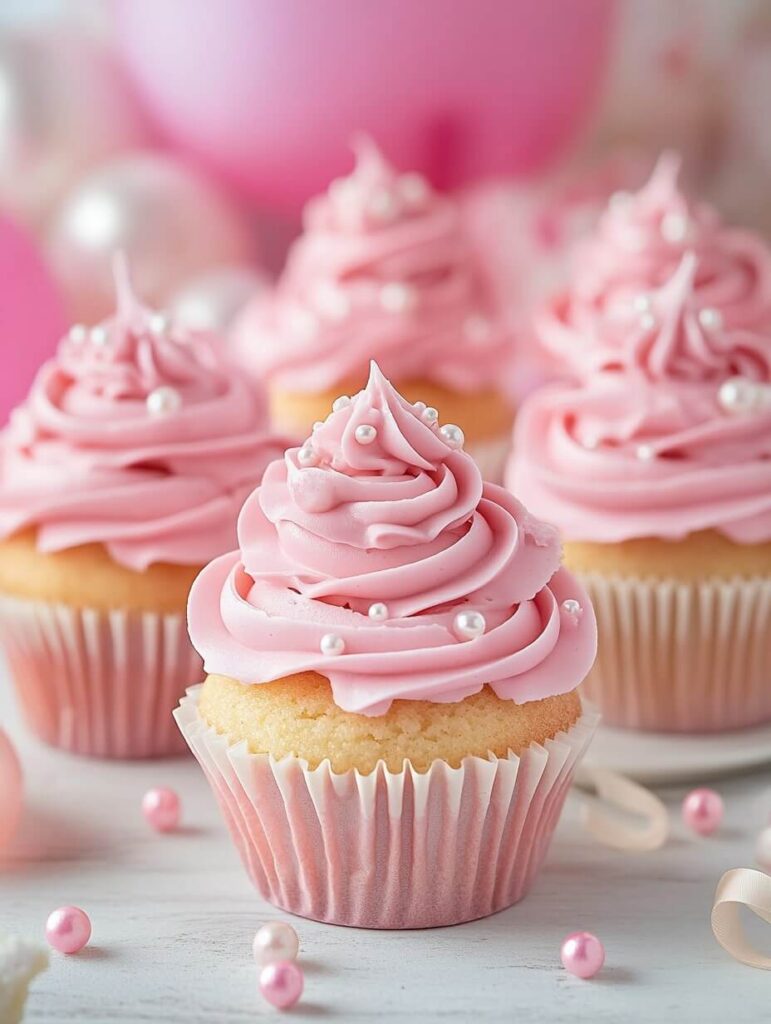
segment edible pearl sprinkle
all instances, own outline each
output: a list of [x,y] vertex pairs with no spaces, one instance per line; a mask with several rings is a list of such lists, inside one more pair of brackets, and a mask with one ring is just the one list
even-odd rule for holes
[[670,212],[664,215],[660,224],[660,233],[665,240],[671,243],[676,243],[681,242],[686,238],[688,231],[688,222],[686,218],[679,214]]
[[263,966],[274,963],[293,961],[297,958],[299,950],[299,939],[295,930],[290,924],[282,921],[272,921],[265,924],[256,932],[253,942],[253,953],[256,963]]
[[159,832],[169,832],[175,830],[179,824],[181,812],[181,804],[179,796],[173,789],[166,787],[156,787],[146,792],[142,800],[141,808],[144,816],[153,829]]
[[317,466],[319,462],[319,455],[310,444],[305,444],[298,450],[297,457],[298,464],[304,468]]
[[428,196],[430,191],[430,187],[425,177],[417,173],[408,173],[401,176],[398,182],[398,186],[400,194],[405,201],[411,205],[417,205],[425,201]]
[[347,407],[351,404],[351,398],[346,395],[342,395],[335,399],[332,405],[332,412],[338,412]]
[[645,292],[634,297],[632,304],[634,309],[639,313],[644,313],[650,311],[651,307],[651,297]]
[[377,437],[377,430],[374,426],[367,424],[363,424],[356,427],[354,434],[357,442],[363,445],[368,445],[374,442]]
[[433,407],[427,407],[422,410],[421,415],[422,420],[428,424],[433,425],[438,421],[438,411]]
[[80,952],[87,944],[91,936],[92,928],[90,918],[82,909],[72,906],[64,906],[52,912],[46,922],[45,933],[47,941],[52,948],[61,953],[70,955]]
[[443,440],[453,449],[458,449],[463,446],[465,439],[464,433],[460,427],[454,424],[447,424],[442,426],[439,432]]
[[381,622],[387,620],[389,613],[388,606],[382,602],[375,602],[368,608],[368,615],[370,619],[377,622]]
[[384,310],[391,313],[402,313],[408,310],[414,305],[416,297],[414,289],[405,283],[397,282],[390,282],[382,287],[380,291],[380,303]]
[[655,452],[651,445],[645,444],[640,444],[636,450],[636,455],[639,460],[644,461],[652,461],[655,457]]
[[742,377],[731,377],[721,385],[718,392],[718,402],[725,411],[732,413],[744,414],[753,412],[764,404],[761,390],[758,385],[754,382]]
[[148,323],[150,331],[156,336],[159,336],[165,333],[168,329],[170,325],[170,321],[169,317],[162,313],[154,313],[149,318]]
[[723,317],[719,310],[712,307],[705,307],[698,312],[698,320],[701,326],[707,330],[720,330],[723,326]]
[[417,401],[413,403],[413,407],[418,413],[422,413],[426,408],[426,403],[421,401]]
[[149,394],[146,399],[146,407],[150,415],[156,416],[167,415],[176,411],[182,406],[182,399],[180,394],[175,388],[168,386],[163,386],[156,389]]
[[345,643],[342,637],[333,633],[328,633],[323,636],[320,643],[320,649],[322,654],[326,656],[335,656],[342,655],[345,650]]
[[480,314],[471,314],[465,319],[463,329],[466,337],[470,342],[479,343],[483,342],[489,338],[491,331],[491,326],[489,320]]
[[109,335],[107,330],[104,326],[98,325],[90,328],[89,336],[91,343],[97,346],[104,346],[109,340]]
[[574,599],[567,599],[562,602],[562,609],[569,617],[578,618],[582,613],[582,608],[579,602]]
[[70,341],[78,345],[84,343],[88,335],[88,332],[86,328],[83,324],[73,324],[68,333],[68,337]]
[[454,619],[453,624],[453,631],[458,638],[464,640],[469,640],[479,638],[484,634],[486,627],[486,621],[484,617],[481,613],[474,611],[465,611],[457,614]]
[[652,312],[643,312],[639,319],[639,324],[642,330],[648,331],[654,329],[657,323],[656,318]]

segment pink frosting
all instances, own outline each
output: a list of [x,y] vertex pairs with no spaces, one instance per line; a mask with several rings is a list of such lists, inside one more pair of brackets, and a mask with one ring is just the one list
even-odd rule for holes
[[[42,366],[25,403],[15,411],[0,441],[0,537],[26,527],[36,526],[38,547],[46,553],[90,542],[103,542],[114,560],[138,571],[157,561],[198,565],[233,547],[237,512],[269,462],[281,453],[284,443],[267,435],[265,404],[232,370],[225,369],[209,338],[162,325],[132,297],[125,281],[121,282],[118,314],[91,333],[77,327],[61,342],[56,357]],[[151,406],[162,399],[167,387],[167,412],[153,415]]]
[[[560,544],[556,531],[531,517],[520,503],[502,489],[483,482],[472,457],[449,446],[394,389],[373,364],[367,388],[315,430],[312,439],[319,465],[301,468],[296,448],[268,468],[262,486],[247,499],[238,522],[240,550],[216,560],[201,573],[193,588],[189,606],[189,633],[209,672],[226,674],[247,683],[266,682],[309,669],[329,677],[336,703],[344,709],[371,715],[384,713],[395,698],[455,702],[490,684],[499,696],[522,702],[572,690],[582,681],[594,658],[596,641],[595,617],[584,591],[560,565]],[[455,616],[466,609],[484,614],[486,632],[473,640],[460,641],[452,630]],[[345,642],[344,654],[322,655],[321,639],[332,632]],[[355,429],[364,424],[376,427],[376,440],[365,446],[356,439]],[[386,602],[387,621],[375,622],[367,615],[371,603]],[[571,617],[560,606],[569,599],[579,602],[582,614]]]
[[695,300],[702,309],[718,308],[726,327],[768,331],[771,326],[771,252],[758,235],[724,226],[715,210],[705,204],[689,202],[677,187],[680,159],[673,154],[662,155],[648,184],[636,194],[618,193],[611,201],[593,236],[577,249],[570,291],[558,297],[537,319],[538,334],[544,345],[580,375],[627,360],[629,334],[649,295],[671,277],[688,251],[697,257],[694,285]]
[[320,391],[365,375],[370,357],[377,359],[387,374],[401,380],[427,379],[464,392],[494,383],[502,386],[510,352],[510,342],[493,317],[471,247],[464,234],[458,207],[448,198],[434,193],[424,178],[414,174],[398,174],[367,139],[358,144],[356,168],[348,178],[334,181],[327,194],[310,202],[305,213],[305,232],[291,249],[283,275],[270,299],[258,299],[241,320],[236,332],[235,349],[242,363],[258,377],[294,391]]
[[742,544],[771,540],[771,400],[744,412],[725,410],[719,399],[722,384],[734,376],[759,385],[771,398],[771,334],[726,326],[728,318],[704,321],[697,258],[687,253],[672,278],[651,296],[647,316],[629,331],[627,366],[594,373],[578,388],[551,388],[532,397],[521,410],[507,482],[537,514],[558,525],[567,539],[609,542],[648,536],[676,539],[709,527]]

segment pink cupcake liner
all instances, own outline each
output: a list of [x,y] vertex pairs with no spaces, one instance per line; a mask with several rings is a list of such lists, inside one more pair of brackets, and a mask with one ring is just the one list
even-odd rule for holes
[[582,576],[598,617],[599,649],[596,664],[582,686],[583,695],[598,707],[606,724],[635,729],[694,733],[722,731],[753,726],[771,720],[771,579],[710,580],[697,584],[666,580],[613,577],[590,573]]
[[186,750],[171,714],[192,679],[203,677],[202,661],[189,643],[184,616],[142,612],[106,611],[0,596],[0,635],[14,679],[19,700],[30,729],[46,743],[78,754],[107,758],[146,758],[181,754]]
[[467,442],[464,447],[467,452],[474,458],[484,480],[498,484],[503,483],[504,473],[512,443],[511,430],[505,434],[496,438],[475,442]]
[[424,774],[406,764],[403,772],[391,773],[382,762],[369,776],[353,770],[335,775],[327,761],[312,770],[299,758],[274,759],[270,755],[249,753],[245,743],[232,744],[205,724],[198,712],[199,687],[193,687],[174,713],[179,727],[207,777],[250,878],[264,898],[284,910],[300,916],[340,925],[384,929],[437,927],[478,919],[510,906],[524,896],[542,864],[576,768],[594,732],[598,716],[586,712],[572,728],[541,745],[534,744],[519,757],[467,757],[459,769],[438,761]]

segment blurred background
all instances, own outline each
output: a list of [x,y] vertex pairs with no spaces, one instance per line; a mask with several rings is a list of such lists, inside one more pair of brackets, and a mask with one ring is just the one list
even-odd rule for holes
[[590,227],[609,192],[639,186],[662,148],[683,153],[685,181],[715,202],[729,219],[771,230],[771,128],[766,103],[771,97],[771,4],[766,0],[417,0],[85,0],[2,0],[0,21],[0,422],[26,391],[34,372],[70,321],[95,322],[113,309],[110,257],[117,248],[126,252],[138,292],[146,300],[197,326],[226,330],[246,300],[268,287],[299,224],[303,202],[351,167],[350,137],[365,129],[403,170],[421,170],[438,186],[457,192],[502,309],[522,338],[532,307],[560,283],[572,239]]

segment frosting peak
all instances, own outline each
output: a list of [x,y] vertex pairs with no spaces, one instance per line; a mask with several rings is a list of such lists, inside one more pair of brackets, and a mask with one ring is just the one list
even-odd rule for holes
[[[191,636],[211,672],[221,672],[251,683],[269,682],[295,672],[315,670],[329,677],[337,704],[364,714],[382,714],[394,699],[459,700],[489,683],[499,695],[523,702],[576,687],[594,659],[594,620],[585,593],[560,566],[560,544],[555,530],[535,520],[504,490],[483,483],[474,461],[452,440],[444,440],[432,412],[406,403],[373,364],[366,388],[352,399],[342,401],[306,444],[268,467],[262,485],[246,500],[238,523],[240,550],[215,561],[201,574],[191,593],[189,616]],[[456,616],[472,610],[484,621],[484,634],[468,642],[459,637]],[[585,612],[576,622],[560,608],[567,599],[578,600]],[[375,622],[368,612],[373,605],[385,610],[385,620]],[[330,636],[341,653],[330,654]]]

